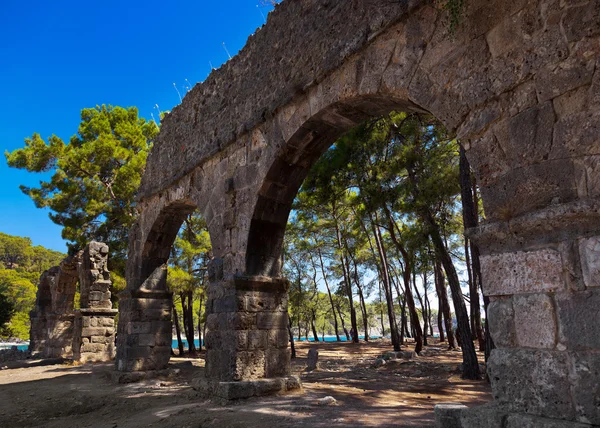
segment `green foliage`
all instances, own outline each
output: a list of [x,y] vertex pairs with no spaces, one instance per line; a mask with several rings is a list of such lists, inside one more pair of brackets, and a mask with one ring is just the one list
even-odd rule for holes
[[14,311],[14,308],[12,304],[9,300],[4,294],[0,292],[0,336],[5,336],[7,332],[7,328],[6,324],[10,321]]
[[153,121],[148,122],[138,117],[138,110],[133,107],[125,108],[102,105],[82,110],[78,132],[66,145],[59,137],[52,135],[46,143],[37,133],[25,140],[25,147],[5,154],[9,166],[33,172],[52,172],[51,180],[40,182],[40,187],[21,186],[21,191],[30,196],[38,208],[50,207],[52,221],[63,226],[62,236],[70,242],[70,250],[80,249],[93,239],[107,243],[112,253],[113,270],[123,271],[127,242],[127,233],[136,218],[134,195],[139,186],[148,153],[158,128]]
[[[39,279],[42,272],[53,266],[58,265],[65,255],[39,246],[32,247],[30,238],[18,237],[0,233],[0,259],[3,263],[0,267],[0,336],[5,337],[9,336],[16,337],[26,340],[29,338],[29,312],[34,308]],[[9,313],[8,320],[2,317]]]
[[442,8],[448,13],[448,26],[452,34],[460,25],[462,21],[465,10],[467,6],[468,0],[438,0],[441,4]]

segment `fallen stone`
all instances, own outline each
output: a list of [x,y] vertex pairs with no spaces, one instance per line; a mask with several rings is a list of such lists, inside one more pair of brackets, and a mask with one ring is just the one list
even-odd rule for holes
[[386,361],[382,358],[377,358],[374,364],[374,367],[377,368],[382,366],[386,364]]
[[330,396],[327,396],[318,400],[317,400],[316,404],[320,406],[332,406],[337,405],[337,401],[334,397]]
[[318,352],[315,348],[311,348],[308,353],[308,359],[307,370],[311,371],[317,369],[318,369],[319,365],[318,360]]

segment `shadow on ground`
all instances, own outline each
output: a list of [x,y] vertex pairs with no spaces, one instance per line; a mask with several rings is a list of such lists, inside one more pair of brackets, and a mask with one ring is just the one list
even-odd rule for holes
[[[414,361],[394,361],[375,369],[373,363],[378,355],[390,350],[390,345],[385,340],[360,345],[329,343],[311,344],[301,343],[297,345],[299,358],[293,362],[293,371],[301,376],[305,392],[299,394],[249,399],[224,406],[198,395],[189,385],[192,378],[203,374],[203,355],[189,363],[175,358],[170,365],[179,369],[179,374],[171,378],[156,379],[125,385],[114,384],[110,379],[112,365],[81,366],[61,364],[52,366],[31,366],[0,371],[0,427],[147,427],[151,426],[190,427],[343,427],[395,426],[428,427],[433,426],[433,406],[439,402],[455,401],[470,405],[481,404],[491,399],[488,385],[484,382],[461,381],[458,369],[461,354],[438,345],[431,346]],[[306,354],[311,346],[316,346],[320,354],[320,369],[312,372],[305,372]],[[321,405],[327,395],[335,398],[335,405]]]

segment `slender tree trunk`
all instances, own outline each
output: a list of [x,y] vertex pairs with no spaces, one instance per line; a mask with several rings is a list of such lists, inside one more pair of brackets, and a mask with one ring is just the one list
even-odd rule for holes
[[319,340],[317,331],[315,323],[316,319],[316,311],[313,307],[313,309],[311,309],[311,327],[315,343],[321,341]]
[[201,293],[200,298],[199,304],[198,319],[198,330],[199,340],[198,351],[202,351],[202,337],[203,339],[202,330],[202,321],[201,323],[202,318],[203,300],[204,297]]
[[438,323],[439,336],[440,342],[445,342],[445,338],[443,326],[443,317],[441,309],[438,309],[438,316],[437,325]]
[[327,275],[325,271],[324,266],[321,249],[317,248],[320,264],[322,274],[326,287],[330,303],[332,310],[334,321],[334,326],[336,338],[338,342],[342,340],[339,335],[338,326],[338,322],[334,303],[329,285]]
[[406,297],[403,298],[402,295],[399,284],[398,276],[396,271],[394,268],[394,274],[392,277],[392,282],[396,290],[398,302],[401,309],[401,319],[399,332],[400,338],[400,343],[402,346],[405,342],[405,336],[404,332],[406,327]]
[[388,221],[390,236],[394,244],[404,260],[403,272],[402,273],[404,284],[405,299],[408,305],[411,318],[411,329],[413,332],[413,336],[415,339],[415,353],[419,354],[421,352],[423,344],[423,332],[422,332],[411,288],[411,283],[412,259],[400,240],[397,238],[396,231],[397,226],[387,206],[385,206],[384,209]]
[[456,347],[450,306],[448,298],[442,266],[440,261],[436,260],[434,267],[438,283],[438,287],[437,291],[440,304],[440,309],[443,315],[449,347],[449,349],[455,349]]
[[349,303],[351,320],[352,342],[354,343],[358,343],[358,331],[356,313],[354,306],[352,287],[349,275],[349,272],[346,259],[344,255],[344,249],[342,243],[341,231],[340,231],[337,219],[335,204],[333,210],[333,214],[336,234],[338,247],[341,253],[340,260],[344,278],[344,283]]
[[183,356],[184,351],[184,347],[181,336],[180,326],[176,308],[174,302],[172,303],[173,317],[173,322],[175,326],[176,333],[178,345],[179,355],[180,357]]
[[190,355],[195,355],[197,352],[195,344],[195,340],[194,333],[195,330],[194,326],[193,314],[193,290],[186,291],[187,297],[187,305],[184,318],[187,324],[187,330],[189,334],[189,337],[187,337],[189,350]]
[[385,337],[385,330],[384,317],[383,304],[382,297],[381,292],[382,294],[381,285],[381,281],[378,281],[379,295],[379,301],[380,315],[381,329],[381,333],[382,337]]
[[369,341],[368,316],[367,310],[362,287],[358,278],[358,269],[356,260],[349,248],[346,240],[344,240],[346,249],[348,254],[349,254],[353,264],[354,275],[353,275],[355,283],[357,287],[359,295],[359,301],[361,312],[363,317],[364,337],[365,342]]
[[390,324],[392,344],[395,351],[400,351],[400,342],[396,322],[394,309],[392,292],[390,284],[388,267],[386,254],[379,228],[376,224],[374,219],[371,216],[371,224],[377,250],[379,254],[381,266],[382,279],[385,293],[388,310],[388,316]]
[[[478,339],[480,350],[485,350],[486,346],[486,342],[481,323],[481,313],[479,293],[481,286],[481,272],[479,256],[479,248],[465,236],[465,248],[467,253],[470,243],[471,255],[471,262],[468,266],[472,264],[472,278],[470,278],[471,318],[473,329],[473,336]],[[476,190],[471,179],[471,169],[464,149],[461,145],[459,155],[460,181],[463,212],[463,222],[465,230],[471,228],[477,227],[478,223],[478,212]],[[475,189],[475,195],[472,193]],[[468,262],[470,257],[467,257]]]
[[[463,378],[468,379],[480,379],[480,372],[476,352],[472,341],[470,340],[471,334],[469,323],[469,319],[460,285],[459,279],[451,257],[443,241],[439,226],[436,221],[428,206],[424,204],[419,204],[418,212],[422,220],[428,229],[428,232],[433,244],[437,258],[441,261],[447,276],[450,287],[460,334],[464,339],[462,348],[463,364]],[[412,195],[415,201],[419,201],[420,199],[418,178],[415,172],[415,166],[414,162],[410,162],[407,166],[408,176],[412,186]]]
[[341,309],[339,305],[336,306],[336,307],[342,326],[342,328],[345,334],[347,341],[350,341],[351,339],[348,331],[345,325],[345,322],[342,314]]
[[292,330],[292,322],[291,318],[288,313],[288,332],[290,345],[291,351],[291,358],[294,359],[296,358],[295,342],[294,341]]
[[423,345],[426,346],[428,345],[427,336],[426,312],[426,311],[423,300],[418,289],[416,285],[416,281],[414,281],[414,274],[413,276],[413,281],[414,289],[416,294],[422,310],[422,315],[424,327],[423,328]]

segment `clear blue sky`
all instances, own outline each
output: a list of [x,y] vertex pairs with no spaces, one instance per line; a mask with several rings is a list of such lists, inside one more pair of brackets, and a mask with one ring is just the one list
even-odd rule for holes
[[[186,79],[193,84],[204,80],[210,71],[209,60],[216,68],[228,59],[223,42],[232,56],[243,47],[249,35],[262,25],[269,8],[256,6],[260,0],[166,1],[106,0],[102,2],[3,0],[0,15],[0,148],[3,153],[24,146],[24,138],[38,132],[45,139],[54,133],[66,141],[77,131],[80,109],[102,104],[137,106],[141,116],[150,119],[151,112],[157,117],[156,104],[163,110],[169,110],[180,101],[172,83],[177,85],[183,96]],[[4,155],[0,160],[0,232],[30,237],[34,244],[65,252],[66,246],[60,235],[62,229],[49,220],[48,211],[35,208],[33,202],[19,190],[19,185],[36,186],[44,177],[7,167]]]

